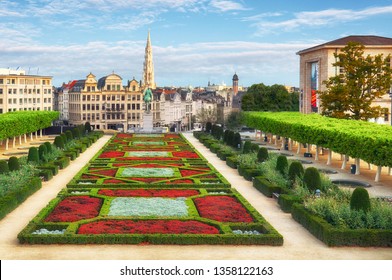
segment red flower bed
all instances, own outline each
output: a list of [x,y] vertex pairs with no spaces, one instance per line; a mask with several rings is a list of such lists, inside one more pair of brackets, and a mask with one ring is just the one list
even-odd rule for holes
[[132,189],[134,190],[124,189],[113,190],[111,189],[100,189],[98,193],[98,194],[103,195],[117,197],[187,197],[197,195],[199,194],[199,191],[195,190],[158,190],[150,189],[152,190],[146,189]]
[[137,221],[129,220],[104,220],[102,221],[97,221],[81,225],[78,230],[78,234],[219,234],[219,230],[213,226],[197,221],[164,220],[141,220]]
[[193,184],[193,181],[189,179],[181,179],[179,180],[175,180],[166,182],[166,184]]
[[238,202],[236,198],[229,196],[207,196],[203,197],[194,199],[194,202],[198,210],[201,217],[207,218],[218,221],[223,222],[253,222],[253,218],[251,216],[243,206],[242,204]]
[[117,169],[103,169],[99,170],[92,170],[88,172],[92,174],[97,174],[101,175],[114,177],[116,175]]
[[184,170],[180,170],[181,175],[182,177],[186,177],[196,175],[203,174],[206,172],[196,170],[192,170],[182,169]]
[[199,158],[198,154],[194,152],[188,151],[180,151],[178,152],[172,152],[172,154],[174,157],[187,158]]
[[131,138],[134,136],[132,134],[118,133],[116,136],[116,138]]
[[102,183],[107,184],[124,184],[124,181],[115,179],[107,179]]
[[72,222],[92,218],[98,216],[102,203],[102,199],[86,196],[73,196],[71,197],[67,197],[60,202],[45,220],[47,222]]
[[124,158],[120,158],[117,160],[126,161],[166,161],[177,160],[176,158],[168,157],[122,157]]
[[99,157],[100,158],[113,158],[122,157],[124,156],[124,152],[116,151],[105,151],[107,152],[103,152]]

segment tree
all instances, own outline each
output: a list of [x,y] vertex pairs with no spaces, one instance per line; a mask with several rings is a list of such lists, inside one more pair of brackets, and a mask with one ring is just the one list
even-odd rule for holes
[[286,88],[282,85],[275,84],[271,86],[267,86],[262,83],[258,84],[255,84],[250,87],[247,92],[243,97],[241,101],[241,109],[245,111],[299,111],[299,96],[298,92],[289,93]]
[[328,88],[324,91],[318,91],[322,109],[322,115],[338,118],[362,120],[366,120],[379,117],[382,113],[381,107],[372,105],[373,100],[381,97],[387,93],[391,86],[392,72],[390,65],[391,55],[384,58],[382,54],[372,56],[370,55],[364,56],[364,45],[353,42],[349,42],[339,53],[335,53],[336,62],[332,65],[344,70],[341,74],[330,78],[322,83]]
[[205,126],[205,125],[207,122],[216,123],[217,119],[217,113],[216,109],[212,108],[208,108],[208,109],[203,108],[197,112],[196,116],[197,120]]
[[234,111],[230,113],[226,121],[225,125],[228,129],[233,130],[239,130],[243,124],[242,125],[243,120],[243,116],[241,112]]

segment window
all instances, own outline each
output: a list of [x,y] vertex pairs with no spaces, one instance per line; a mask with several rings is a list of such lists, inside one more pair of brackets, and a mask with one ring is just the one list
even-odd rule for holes
[[0,99],[0,105],[3,104],[3,99]]
[[132,87],[132,91],[136,91],[136,86],[134,84]]
[[4,84],[4,79],[0,79],[0,84]]
[[0,88],[0,94],[3,94],[3,90],[4,89]]
[[120,91],[120,85],[117,85],[117,90]]
[[96,101],[99,101],[100,100],[100,96],[98,94],[96,97]]

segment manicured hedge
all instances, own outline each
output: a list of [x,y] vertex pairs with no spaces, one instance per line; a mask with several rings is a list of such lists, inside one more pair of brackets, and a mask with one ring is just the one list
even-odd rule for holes
[[333,226],[319,216],[314,215],[307,211],[303,205],[299,204],[294,204],[292,207],[292,217],[316,237],[329,246],[346,246],[375,247],[392,247],[392,230],[362,229],[358,229],[354,230],[345,228],[338,228]]
[[56,120],[59,116],[59,112],[53,111],[19,111],[17,112],[13,112],[2,114],[0,114],[0,139],[5,139],[37,131],[51,126],[52,121]]
[[290,138],[301,143],[307,143],[322,146],[320,147],[328,148],[335,152],[347,155],[354,158],[359,158],[373,164],[381,166],[392,166],[392,127],[363,121],[337,119],[325,117],[317,114],[310,114],[306,115],[294,112],[245,112],[245,121],[246,125],[266,132]]
[[33,177],[29,183],[29,184],[23,187],[14,192],[10,193],[4,197],[0,197],[0,219],[1,219],[16,208],[30,196],[43,186],[40,178],[38,177]]
[[262,176],[257,176],[254,178],[253,185],[255,188],[266,196],[268,197],[272,197],[274,192],[280,194],[284,192],[284,190],[280,187],[276,186],[269,181],[268,180],[266,177]]

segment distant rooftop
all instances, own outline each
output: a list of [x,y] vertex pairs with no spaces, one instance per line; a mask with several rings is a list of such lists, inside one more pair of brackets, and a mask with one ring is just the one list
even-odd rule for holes
[[352,35],[350,36],[349,36],[338,39],[328,42],[297,52],[298,55],[319,49],[329,47],[339,47],[347,45],[348,42],[356,42],[362,44],[366,46],[391,46],[392,48],[392,38],[376,36],[372,35]]

